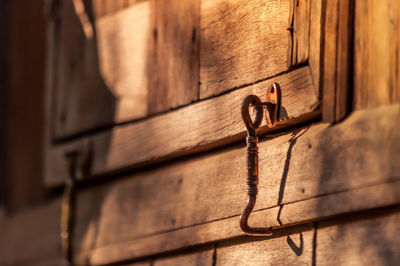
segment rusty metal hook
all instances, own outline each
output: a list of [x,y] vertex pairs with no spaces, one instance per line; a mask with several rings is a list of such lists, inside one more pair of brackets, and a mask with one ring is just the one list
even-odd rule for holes
[[[281,105],[281,92],[279,84],[274,82],[267,90],[266,98],[266,102],[262,102],[258,96],[252,95],[246,96],[243,101],[241,111],[242,118],[247,129],[248,134],[246,139],[247,145],[247,171],[248,197],[247,204],[240,217],[240,226],[243,232],[250,235],[257,235],[268,236],[273,234],[271,228],[253,227],[249,226],[248,221],[250,215],[255,205],[258,191],[258,139],[256,130],[261,124],[263,116],[263,106],[266,106],[265,111],[266,120],[268,127],[272,128],[276,125],[279,118],[279,114]],[[249,114],[249,106],[255,106],[256,114],[254,122],[252,120]]]

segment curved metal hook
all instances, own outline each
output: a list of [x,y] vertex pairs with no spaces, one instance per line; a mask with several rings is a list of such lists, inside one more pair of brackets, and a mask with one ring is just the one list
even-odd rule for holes
[[[243,120],[248,132],[247,141],[247,173],[248,197],[247,204],[240,217],[240,226],[243,232],[250,235],[257,235],[268,236],[273,234],[271,228],[253,227],[249,226],[248,221],[250,215],[255,205],[258,191],[258,138],[256,135],[256,130],[261,124],[263,113],[263,105],[267,107],[265,111],[266,119],[268,127],[273,127],[276,125],[279,118],[279,113],[281,105],[281,91],[278,83],[274,82],[267,91],[267,102],[261,102],[260,98],[254,95],[247,95],[243,101],[241,112]],[[253,105],[256,109],[256,117],[254,123],[253,123],[249,114],[249,107]]]

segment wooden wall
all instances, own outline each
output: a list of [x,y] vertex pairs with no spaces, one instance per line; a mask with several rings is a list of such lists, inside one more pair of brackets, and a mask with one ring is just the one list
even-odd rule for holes
[[[78,265],[298,265],[395,265],[399,262],[400,170],[400,73],[399,40],[400,5],[390,0],[259,1],[167,1],[70,1],[66,1],[47,18],[48,40],[46,79],[38,74],[44,71],[43,49],[39,50],[45,32],[33,34],[34,29],[43,28],[44,20],[38,20],[39,6],[22,12],[24,19],[35,20],[23,34],[22,18],[16,15],[12,40],[18,44],[13,51],[11,82],[16,89],[10,95],[10,126],[7,140],[7,182],[13,190],[9,195],[11,208],[39,205],[16,213],[0,213],[0,265],[68,265],[61,251],[60,236],[61,189],[67,177],[65,152],[75,151],[78,155],[76,170],[77,185],[72,219],[72,263]],[[239,216],[246,203],[246,163],[245,130],[240,117],[241,100],[250,93],[264,97],[265,89],[273,80],[280,83],[283,95],[281,120],[277,128],[270,129],[263,123],[260,130],[259,153],[260,179],[258,201],[250,220],[251,225],[273,228],[273,237],[245,236],[239,226]],[[37,104],[48,106],[44,115],[33,110]],[[17,101],[19,93],[30,96],[29,100]],[[32,41],[32,49],[23,49],[23,43]],[[22,89],[28,82],[36,93]],[[43,193],[50,187],[54,192],[51,197]],[[24,168],[16,163],[30,159]],[[43,157],[32,151],[44,149]],[[33,129],[26,133],[23,126]]]

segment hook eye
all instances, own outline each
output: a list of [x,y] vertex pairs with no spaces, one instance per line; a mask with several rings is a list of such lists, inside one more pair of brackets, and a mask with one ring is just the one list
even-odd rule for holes
[[281,90],[279,84],[275,82],[274,81],[269,89],[267,89],[266,101],[268,104],[266,109],[265,114],[267,125],[270,128],[275,127],[279,119],[280,114],[281,102]]
[[[241,112],[242,118],[247,129],[250,135],[255,135],[256,130],[260,125],[262,121],[263,113],[263,108],[261,104],[261,100],[258,96],[254,95],[249,95],[244,98],[242,105]],[[253,122],[250,116],[249,111],[249,107],[252,106],[254,107],[256,111],[256,117],[254,123]]]

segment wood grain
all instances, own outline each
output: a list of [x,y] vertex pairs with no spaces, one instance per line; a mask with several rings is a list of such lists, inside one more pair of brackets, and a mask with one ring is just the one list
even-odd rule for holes
[[91,0],[92,2],[94,17],[97,19],[101,18],[101,17],[113,14],[125,8],[127,8],[137,3],[139,3],[144,1],[146,0]]
[[362,219],[343,220],[321,223],[318,229],[316,245],[316,265],[396,265],[400,259],[400,252],[398,248],[400,244],[398,236],[400,232],[400,227],[399,223],[400,215],[398,207],[396,212],[392,211],[384,214],[377,215],[372,213]]
[[60,222],[61,200],[57,199],[50,202],[39,207],[20,212],[12,216],[5,216],[0,223],[0,230],[1,234],[0,243],[0,265],[32,265],[36,264],[41,265],[50,260],[59,262],[63,261],[60,242]]
[[[311,0],[290,0],[290,7],[289,30],[290,34],[288,54],[288,68],[307,61],[309,57],[310,45],[310,20],[311,22],[310,12]],[[315,23],[319,25],[319,22]]]
[[310,5],[311,5],[310,18],[310,39],[309,64],[313,79],[313,83],[315,91],[315,95],[321,99],[322,97],[321,88],[322,90],[320,74],[322,66],[321,62],[321,58],[324,58],[321,54],[322,38],[322,31],[323,27],[322,20],[323,16],[322,15],[322,1],[318,0],[311,0]]
[[181,1],[179,0],[151,0],[151,28],[153,32],[148,53],[149,63],[147,71],[147,76],[149,81],[148,88],[148,113],[151,114],[162,112],[180,106],[188,104],[198,99],[199,91],[199,26],[200,16],[199,12],[200,0]]
[[213,264],[213,253],[214,249],[207,249],[205,250],[193,253],[184,254],[173,257],[168,257],[159,259],[155,259],[152,265],[157,266],[180,266],[201,265],[205,265],[212,266]]
[[255,238],[248,238],[241,243],[238,240],[230,241],[221,245],[217,250],[216,265],[299,265],[311,265],[313,246],[313,227],[307,226],[299,232],[292,232],[295,230],[289,230],[288,235],[284,236],[280,236],[273,238],[265,238],[261,237]]
[[[230,150],[168,166],[110,184],[88,189],[79,194],[77,216],[78,224],[75,232],[77,244],[78,261],[86,259],[104,263],[113,259],[125,259],[129,256],[137,257],[231,237],[241,235],[238,223],[238,217],[246,201],[244,168],[245,164],[245,148],[237,148]],[[260,178],[259,195],[256,210],[261,210],[252,216],[250,222],[259,226],[280,227],[354,211],[399,203],[397,195],[400,188],[397,159],[400,155],[398,122],[400,118],[398,105],[369,111],[357,112],[337,126],[329,127],[325,124],[260,143]]]
[[[115,106],[115,99],[104,82],[99,70],[98,50],[96,44],[96,31],[92,24],[83,25],[80,18],[76,12],[73,1],[62,1],[61,25],[57,33],[61,37],[57,43],[59,47],[55,48],[58,53],[56,72],[56,83],[54,87],[56,97],[53,100],[53,105],[55,109],[54,117],[55,122],[53,136],[60,137],[64,137],[101,126],[112,123],[114,118]],[[81,15],[86,16],[84,10],[81,10]],[[92,36],[85,36],[91,32]],[[98,114],[101,109],[102,115]]]
[[[272,81],[278,82],[282,89],[282,106],[280,127],[309,119],[317,114],[315,111],[320,101],[314,96],[311,76],[308,67],[304,67],[286,74],[232,92],[223,96],[199,102],[171,112],[133,123],[116,127],[112,130],[48,149],[46,165],[46,179],[48,184],[59,184],[65,181],[66,176],[64,156],[66,150],[76,150],[82,154],[82,161],[89,161],[90,165],[82,166],[81,176],[88,175],[93,176],[130,167],[135,167],[184,155],[213,148],[244,139],[245,131],[240,112],[243,98],[247,95],[253,93],[262,97]],[[263,123],[260,133],[270,131]]]
[[372,108],[381,105],[393,103],[398,103],[400,99],[400,2],[387,0],[382,1],[374,0],[367,1],[357,0],[355,13],[354,75],[354,91],[353,104],[355,109]]
[[[151,13],[150,2],[142,2],[133,6],[101,19],[96,22],[97,36],[97,47],[101,74],[108,89],[115,98],[115,109],[113,113],[113,122],[117,123],[146,116],[147,112],[148,86],[147,69],[149,62],[148,58],[151,29],[150,21]],[[109,107],[105,107],[105,111],[97,108],[97,116],[108,115]]]
[[289,13],[289,1],[264,0],[255,2],[250,0],[244,1],[205,0],[201,2],[200,65],[200,99],[206,98],[240,86],[273,76],[287,69],[288,37],[287,33]]
[[327,0],[325,12],[324,50],[323,91],[323,120],[326,122],[334,122],[339,121],[347,115],[350,109],[350,85],[352,60],[350,55],[352,43],[353,25],[353,0],[347,0],[343,1],[335,0]]
[[[252,223],[262,226],[280,227],[300,224],[322,219],[337,215],[349,213],[362,210],[399,204],[398,192],[400,189],[400,182],[397,182],[367,187],[319,197],[297,202],[285,204],[284,208],[276,207],[258,211],[253,214],[252,219]],[[215,241],[234,238],[243,235],[238,225],[239,215],[236,216],[207,223],[170,231],[116,244],[77,253],[76,258],[77,262],[89,261],[93,263],[100,264],[111,263],[117,261],[134,257],[146,256],[162,252],[170,251]],[[276,218],[280,213],[281,217],[282,225],[277,222]]]

